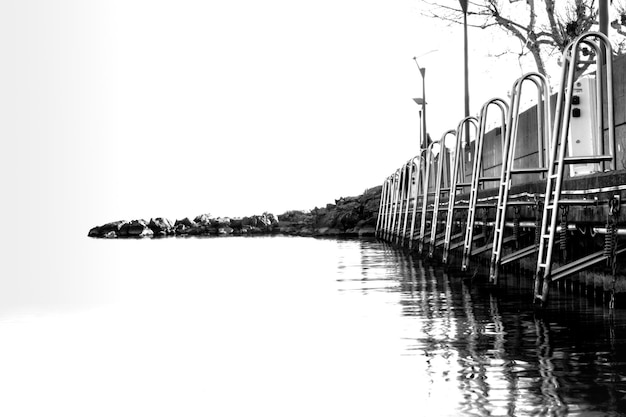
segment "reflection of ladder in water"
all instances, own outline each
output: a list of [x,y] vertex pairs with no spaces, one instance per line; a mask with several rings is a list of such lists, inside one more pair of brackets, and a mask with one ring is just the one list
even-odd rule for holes
[[[506,136],[507,126],[509,123],[509,108],[507,103],[503,100],[499,98],[493,98],[485,103],[481,109],[479,120],[479,126],[475,144],[475,151],[470,190],[470,195],[468,203],[468,211],[464,241],[461,271],[467,271],[470,256],[479,254],[492,248],[492,243],[472,251],[472,245],[477,238],[486,236],[474,236],[474,229],[476,217],[476,210],[478,207],[478,190],[483,188],[485,182],[501,181],[500,176],[490,176],[488,177],[484,175],[483,154],[488,112],[490,106],[494,105],[500,109],[501,117],[500,133],[502,138]],[[482,210],[487,210],[493,204],[489,204]],[[483,231],[487,226],[483,225]]]
[[469,132],[469,127],[473,125],[475,134],[477,134],[478,126],[478,120],[472,116],[463,118],[457,127],[456,136],[456,140],[451,179],[444,239],[443,248],[442,262],[447,264],[449,251],[461,246],[464,242],[452,242],[463,237],[463,231],[453,236],[452,231],[454,224],[454,215],[456,210],[463,207],[456,204],[457,192],[471,185],[471,182],[465,182],[465,152],[464,145],[470,146]]
[[428,241],[429,245],[428,256],[432,258],[436,247],[443,243],[442,239],[444,235],[437,235],[438,219],[440,211],[447,210],[447,206],[442,208],[440,203],[442,194],[449,194],[450,189],[449,172],[450,154],[449,150],[445,145],[445,139],[450,134],[456,134],[456,130],[449,130],[443,134],[439,142],[439,150],[436,161],[436,173],[433,208],[432,212],[430,237]]
[[[540,233],[539,250],[535,275],[534,290],[535,299],[541,302],[546,302],[550,282],[563,278],[606,260],[614,265],[616,258],[616,235],[609,243],[612,247],[565,264],[553,270],[553,251],[557,229],[557,219],[560,209],[573,205],[586,205],[594,200],[577,200],[562,198],[562,187],[565,170],[565,165],[585,163],[601,163],[604,170],[616,169],[614,107],[613,98],[612,50],[609,40],[603,33],[589,32],[580,36],[565,48],[561,85],[558,95],[554,127],[552,134],[551,156],[546,184],[544,207]],[[594,155],[572,156],[565,157],[568,142],[574,84],[577,77],[576,69],[580,62],[579,56],[582,52],[582,45],[592,48],[595,52],[596,61],[601,61],[606,56],[606,65],[597,64],[596,79],[597,96],[596,101],[598,116],[597,130],[598,138],[603,138],[603,110],[604,86],[606,86],[608,135],[608,153],[604,148],[604,141],[600,140],[600,152]],[[619,201],[614,198],[607,201],[609,208],[609,216],[614,218],[619,206]]]
[[433,164],[435,160],[434,147],[436,146],[437,142],[430,143],[425,151],[424,157],[425,171],[423,182],[422,204],[421,208],[420,229],[418,236],[418,253],[422,254],[425,242],[427,244],[427,239],[425,234],[428,208],[428,200],[434,193],[431,189],[430,184],[431,180],[430,179]]
[[[551,122],[550,97],[550,89],[546,77],[538,73],[527,73],[515,81],[511,93],[510,115],[503,146],[503,154],[495,221],[492,253],[490,268],[490,281],[496,284],[501,266],[533,254],[537,251],[537,244],[535,243],[523,248],[516,250],[504,257],[502,255],[504,242],[518,239],[519,218],[515,217],[513,236],[504,237],[506,222],[506,212],[509,207],[514,207],[518,211],[520,206],[531,206],[536,205],[537,201],[524,198],[509,201],[511,185],[513,176],[530,175],[539,174],[542,178],[547,170],[546,153],[548,153]],[[537,166],[533,167],[515,168],[515,164],[522,89],[525,81],[533,82],[537,89]]]

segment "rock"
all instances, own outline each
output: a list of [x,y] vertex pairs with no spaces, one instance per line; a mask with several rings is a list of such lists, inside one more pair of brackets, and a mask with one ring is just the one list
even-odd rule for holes
[[153,233],[154,236],[162,236],[169,235],[174,233],[174,229],[172,224],[170,220],[166,218],[157,217],[149,220],[148,226]]
[[314,233],[312,229],[307,227],[305,227],[299,230],[299,235],[304,236],[312,236]]
[[230,219],[230,227],[234,228],[236,230],[241,230],[243,225],[242,223],[242,219]]
[[153,237],[154,234],[152,230],[146,226],[143,230],[137,237],[143,238],[148,237]]
[[360,228],[358,231],[358,235],[359,237],[368,236],[374,236],[375,234],[375,227],[371,226],[367,226]]
[[174,226],[182,225],[188,228],[191,227],[195,227],[196,225],[196,223],[188,218],[188,217],[183,218],[185,219],[180,220],[176,220]]
[[218,234],[221,235],[229,235],[233,233],[234,231],[234,229],[228,226],[221,226],[223,227],[218,227]]
[[218,226],[218,228],[221,227],[226,226],[230,226],[231,220],[230,218],[226,217],[220,217],[216,219],[214,219],[214,225]]
[[152,230],[148,228],[147,223],[143,220],[134,220],[124,223],[120,228],[119,235],[123,237],[139,237],[152,236],[153,234]]
[[335,226],[338,226],[344,230],[355,227],[359,220],[358,214],[353,211],[349,211],[347,212],[339,214],[336,219]]
[[88,234],[89,237],[105,237],[109,232],[113,232],[117,235],[120,229],[121,225],[127,222],[125,220],[118,221],[107,223],[101,226],[97,226],[91,229]]
[[208,214],[202,214],[195,217],[193,221],[195,223],[203,225],[209,225],[211,222],[210,214],[206,213]]

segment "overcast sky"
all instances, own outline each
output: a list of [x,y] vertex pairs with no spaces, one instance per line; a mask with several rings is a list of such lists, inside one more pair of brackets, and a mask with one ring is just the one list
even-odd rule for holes
[[[356,195],[377,184],[418,151],[418,107],[411,98],[421,96],[421,80],[413,59],[415,55],[426,69],[429,132],[434,137],[455,126],[463,114],[462,30],[422,17],[418,0],[372,1],[341,0],[304,2],[282,0],[225,2],[209,1],[158,1],[33,0],[0,2],[1,91],[2,117],[1,179],[4,198],[3,217],[14,219],[10,230],[23,233],[32,219],[43,216],[85,234],[89,227],[113,220],[165,216],[174,219],[208,212],[217,216],[237,216],[318,207],[343,196]],[[470,31],[471,113],[476,113],[483,102],[494,96],[505,97],[509,86],[522,73],[514,57],[490,58],[491,46],[503,36]]]

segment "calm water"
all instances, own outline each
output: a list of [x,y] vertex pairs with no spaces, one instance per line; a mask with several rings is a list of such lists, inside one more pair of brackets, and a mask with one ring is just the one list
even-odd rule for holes
[[[14,416],[54,415],[73,416],[317,416],[602,415],[626,415],[626,313],[619,309],[612,315],[600,305],[567,292],[554,293],[550,310],[535,314],[529,304],[528,282],[510,276],[499,291],[463,280],[375,241],[275,237],[267,238],[180,239],[112,241],[83,239],[80,251],[50,267],[38,283],[51,291],[3,310],[0,325],[0,414]],[[10,289],[26,293],[27,285]]]

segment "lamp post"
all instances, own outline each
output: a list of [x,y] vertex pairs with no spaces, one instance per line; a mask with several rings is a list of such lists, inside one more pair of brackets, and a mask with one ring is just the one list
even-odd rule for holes
[[422,106],[422,113],[421,115],[422,121],[421,141],[420,148],[425,150],[428,145],[427,142],[426,115],[426,106],[425,83],[425,76],[426,68],[420,67],[417,61],[417,57],[413,57],[414,60],[421,75],[422,81],[422,97],[413,99],[417,104]]
[[599,28],[600,32],[608,36],[608,21],[609,17],[608,4],[608,0],[599,0],[599,8],[598,12],[599,16]]
[[[465,117],[469,117],[469,82],[468,59],[468,46],[467,23],[467,18],[468,0],[459,0],[463,13],[464,46],[464,95]],[[469,144],[469,125],[466,125],[465,135],[466,143]]]

